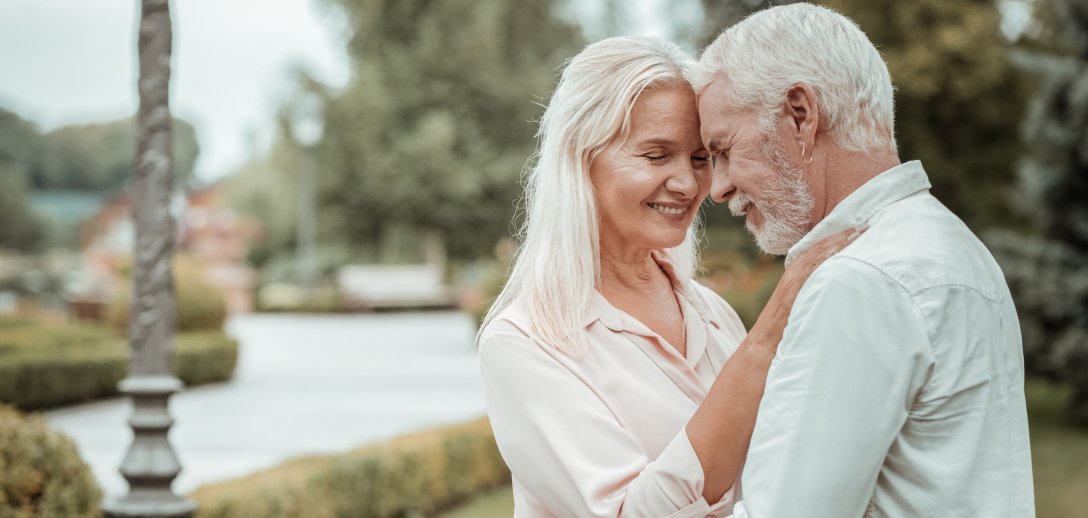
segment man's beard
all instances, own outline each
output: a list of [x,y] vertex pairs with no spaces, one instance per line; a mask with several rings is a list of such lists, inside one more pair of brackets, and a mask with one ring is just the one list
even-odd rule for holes
[[777,181],[766,188],[764,198],[757,202],[741,192],[736,194],[729,200],[728,206],[734,216],[740,216],[749,205],[758,209],[763,217],[763,223],[758,229],[748,220],[745,227],[753,236],[760,249],[771,255],[783,255],[809,231],[812,210],[815,205],[815,200],[805,180],[803,171],[789,160],[777,135],[769,131],[761,139],[761,153],[776,175]]

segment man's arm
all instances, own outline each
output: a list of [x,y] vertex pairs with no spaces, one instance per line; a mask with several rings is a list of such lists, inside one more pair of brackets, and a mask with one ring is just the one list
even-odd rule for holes
[[770,369],[742,479],[742,499],[734,516],[756,518],[820,517],[837,518],[862,516],[872,496],[885,456],[905,421],[932,362],[926,321],[904,287],[867,263],[848,257],[835,257],[815,272],[799,295],[777,355]]

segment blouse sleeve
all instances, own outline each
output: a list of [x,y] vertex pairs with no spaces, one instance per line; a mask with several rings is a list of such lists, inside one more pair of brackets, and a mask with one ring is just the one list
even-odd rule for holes
[[557,358],[558,352],[533,342],[512,324],[501,320],[492,323],[480,339],[480,359],[490,419],[499,449],[512,472],[524,489],[557,516],[586,517],[703,517],[711,513],[732,508],[733,493],[732,489],[718,502],[709,505],[701,495],[704,483],[702,468],[684,429],[680,430],[656,459],[648,458],[635,439],[619,422],[590,386]]

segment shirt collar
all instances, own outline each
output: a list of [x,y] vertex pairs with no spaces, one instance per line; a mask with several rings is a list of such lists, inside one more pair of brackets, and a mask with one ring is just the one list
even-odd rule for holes
[[[598,290],[594,289],[583,315],[583,327],[587,327],[598,320],[606,327],[615,332],[631,331],[640,334],[650,333],[647,327],[622,311],[614,307]],[[702,297],[698,296],[690,285],[693,281],[689,279],[681,279],[677,276],[674,265],[666,252],[657,251],[650,253],[654,260],[670,280],[675,292],[693,307],[700,318],[720,329],[721,323],[713,316]]]
[[894,167],[871,179],[845,198],[807,234],[788,251],[785,261],[787,266],[798,256],[824,238],[851,227],[858,226],[866,222],[878,212],[896,202],[929,189],[931,185],[920,161],[910,161]]

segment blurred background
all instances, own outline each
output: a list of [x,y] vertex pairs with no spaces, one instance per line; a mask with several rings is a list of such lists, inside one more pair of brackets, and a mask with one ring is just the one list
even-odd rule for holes
[[[172,441],[185,468],[173,488],[198,502],[202,516],[510,516],[509,479],[486,425],[473,343],[477,322],[501,287],[515,244],[522,168],[533,151],[535,126],[565,61],[589,42],[617,34],[646,34],[671,39],[694,53],[743,15],[772,3],[752,0],[188,0],[172,3],[174,38],[171,102],[176,188],[170,208],[179,225],[174,270],[178,301],[175,370],[189,388],[172,399]],[[132,435],[116,385],[126,374],[134,228],[130,184],[135,146],[137,2],[104,0],[5,0],[0,3],[0,453],[0,507],[44,512],[51,501],[94,517],[100,498],[127,490],[117,470]],[[1088,482],[1088,2],[1073,0],[831,0],[820,2],[853,18],[885,54],[895,85],[897,135],[903,160],[922,159],[939,199],[957,213],[995,253],[1016,296],[1024,339],[1038,516],[1085,516]],[[719,292],[751,325],[782,272],[781,260],[761,254],[725,207],[706,206],[702,282]]]

